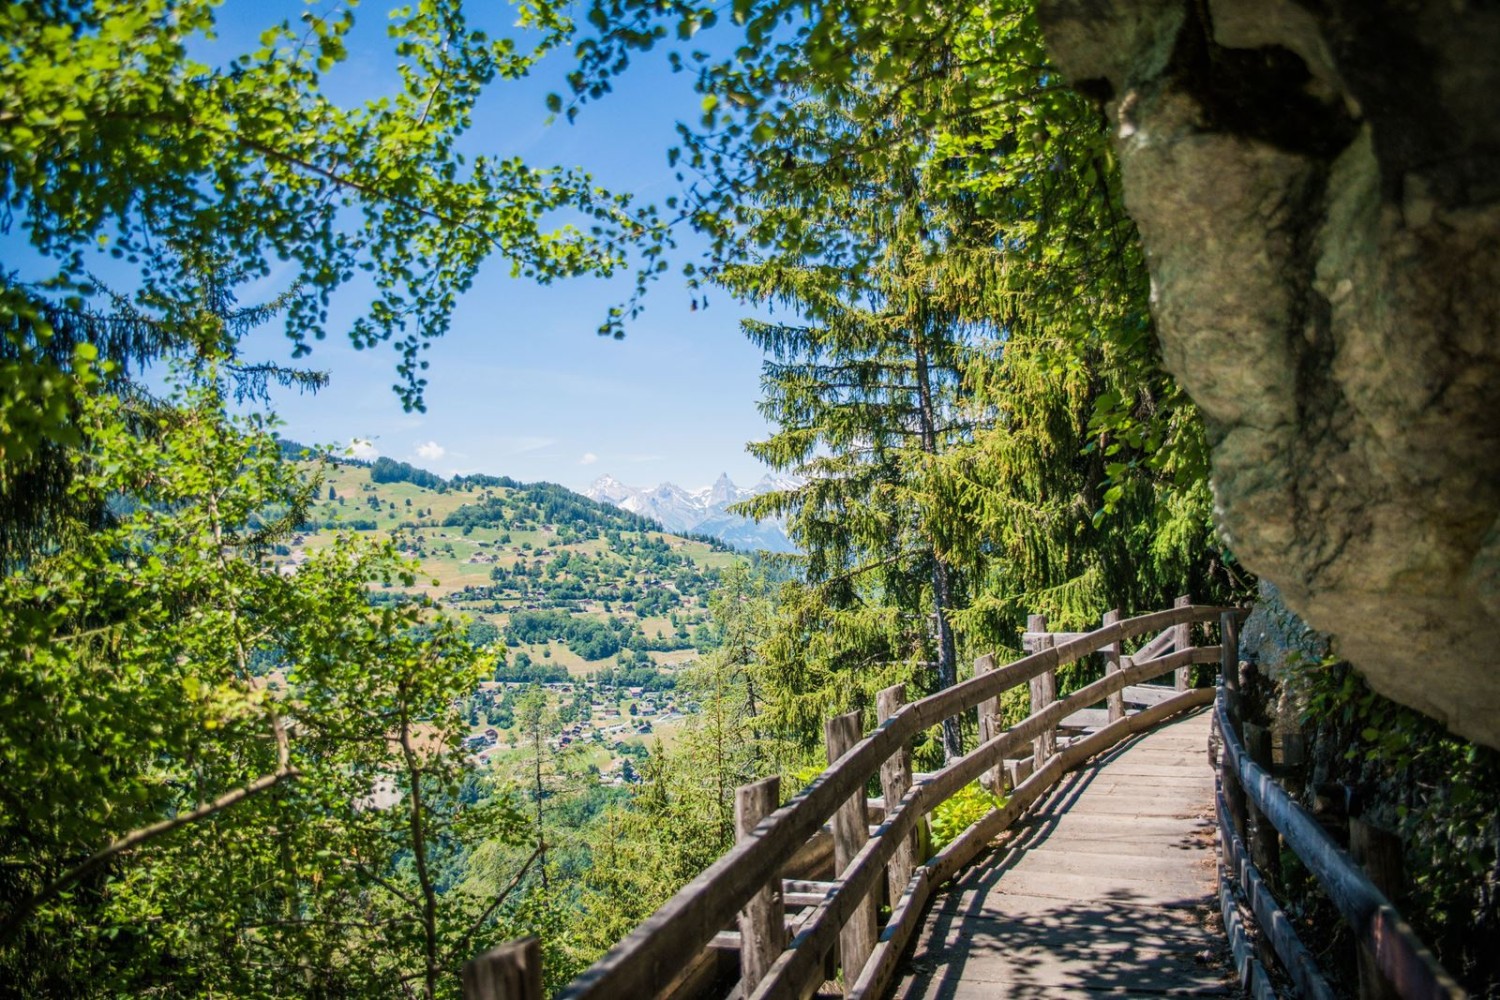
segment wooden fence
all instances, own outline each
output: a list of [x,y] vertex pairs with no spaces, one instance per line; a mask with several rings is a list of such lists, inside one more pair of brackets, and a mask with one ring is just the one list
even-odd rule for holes
[[[700,996],[722,978],[719,957],[727,955],[737,980],[727,993],[743,1000],[806,996],[834,975],[841,975],[849,997],[875,998],[886,989],[931,892],[965,866],[1067,772],[1121,741],[1185,710],[1211,703],[1213,689],[1187,689],[1187,673],[1194,664],[1221,663],[1221,646],[1192,646],[1193,624],[1233,620],[1234,610],[1193,605],[1184,597],[1171,609],[1122,620],[1116,611],[1105,616],[1103,627],[1087,633],[1048,633],[1043,619],[1033,618],[1026,636],[1028,656],[1000,667],[990,656],[979,658],[973,678],[909,704],[900,685],[879,692],[879,726],[862,737],[858,711],[827,721],[829,768],[779,809],[776,778],[739,788],[736,803],[737,844],[661,907],[563,991],[568,1000]],[[522,941],[479,956],[464,971],[467,1000],[540,1000],[538,951]],[[1010,795],[930,858],[919,856],[919,830],[933,809],[978,778],[995,787],[1009,776]],[[980,745],[932,774],[912,775],[909,750],[914,738],[948,718],[978,710]],[[1097,653],[1104,657],[1105,676],[1058,700],[1055,670]],[[1030,715],[1010,728],[1000,729],[999,698],[1024,683],[1031,693]],[[832,850],[832,879],[787,878],[797,866],[815,862]],[[1130,656],[1122,653],[1122,639],[1162,632]],[[884,795],[872,811],[865,787],[877,773]],[[1176,674],[1174,687],[1143,684],[1167,672]],[[889,917],[878,922],[880,900],[889,902]],[[1079,735],[1058,741],[1058,727]],[[1126,702],[1146,706],[1127,715]]]
[[[1292,799],[1270,775],[1272,742],[1268,730],[1242,722],[1240,713],[1237,620],[1226,613],[1221,624],[1221,641],[1225,654],[1215,706],[1215,729],[1221,745],[1215,802],[1220,835],[1219,894],[1225,925],[1242,985],[1257,1000],[1278,995],[1266,970],[1266,963],[1278,964],[1298,996],[1326,1000],[1335,996],[1310,952],[1298,938],[1294,925],[1270,891],[1266,875],[1279,869],[1283,842],[1313,876],[1353,930],[1359,952],[1357,956],[1360,1000],[1391,998],[1458,998],[1466,995],[1412,930],[1374,881],[1391,866],[1380,864],[1380,856],[1399,855],[1399,845],[1353,818],[1350,823],[1350,851],[1366,857],[1364,868],[1332,839],[1315,818]],[[1252,921],[1243,919],[1240,898]]]

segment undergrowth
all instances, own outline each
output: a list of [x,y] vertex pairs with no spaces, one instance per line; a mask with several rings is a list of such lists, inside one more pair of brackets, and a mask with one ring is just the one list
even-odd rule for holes
[[1347,664],[1331,661],[1290,664],[1278,678],[1298,705],[1314,764],[1308,783],[1313,789],[1340,786],[1346,790],[1354,812],[1397,835],[1402,840],[1407,890],[1395,902],[1425,942],[1432,946],[1441,961],[1476,997],[1500,998],[1500,869],[1500,752],[1456,738],[1437,722],[1376,693]]
[[933,851],[938,851],[957,838],[962,832],[989,812],[1004,805],[1005,799],[986,790],[977,781],[965,786],[948,799],[937,806],[930,815],[930,825]]

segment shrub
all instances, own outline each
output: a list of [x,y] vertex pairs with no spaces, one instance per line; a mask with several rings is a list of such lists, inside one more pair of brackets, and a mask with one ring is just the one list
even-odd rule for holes
[[992,810],[1004,805],[1005,799],[986,790],[976,781],[967,785],[932,811],[930,818],[933,851],[939,850],[955,839],[966,829]]

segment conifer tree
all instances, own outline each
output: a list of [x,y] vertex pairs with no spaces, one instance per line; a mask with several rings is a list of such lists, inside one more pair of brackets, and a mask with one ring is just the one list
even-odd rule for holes
[[[788,531],[807,554],[807,579],[836,607],[854,612],[871,599],[899,608],[907,623],[905,644],[886,653],[893,658],[934,662],[928,690],[950,687],[957,678],[957,647],[950,616],[964,599],[958,572],[934,544],[916,487],[937,458],[968,434],[960,409],[960,364],[972,326],[950,308],[926,258],[936,247],[911,237],[937,225],[908,218],[924,209],[910,202],[904,212],[861,217],[857,205],[845,218],[883,251],[861,284],[841,294],[827,292],[826,277],[799,260],[775,259],[725,268],[719,280],[757,305],[772,302],[813,316],[809,324],[748,321],[746,334],[770,356],[763,369],[761,411],[778,428],[769,439],[750,445],[751,452],[773,468],[805,476],[803,485],[753,498],[743,508],[758,517],[789,516]],[[959,725],[951,719],[943,732],[945,756],[962,753]]]
[[[1111,606],[1154,607],[1180,592],[1215,598],[1231,587],[1230,558],[1213,539],[1201,427],[1192,406],[1161,369],[1147,303],[1147,279],[1137,236],[1123,210],[1104,120],[1050,68],[1029,5],[1001,1],[953,19],[827,7],[808,26],[788,29],[805,48],[779,46],[776,2],[737,7],[749,37],[735,64],[708,65],[700,76],[706,111],[703,130],[684,130],[682,162],[705,177],[692,190],[694,218],[715,240],[710,276],[752,302],[790,307],[802,320],[752,324],[750,334],[768,350],[766,412],[780,432],[753,449],[773,466],[805,462],[813,477],[803,489],[747,506],[753,513],[789,513],[809,552],[809,577],[834,604],[851,608],[910,599],[890,575],[876,591],[855,595],[843,575],[862,565],[854,538],[900,547],[898,505],[935,565],[962,584],[953,600],[936,599],[976,642],[1012,648],[1028,610],[1083,626]],[[915,365],[906,384],[918,406],[894,422],[917,446],[880,448],[878,406],[854,398],[893,388],[880,338],[943,376],[924,394]],[[852,472],[871,456],[884,456],[886,477]],[[952,681],[951,660],[938,642],[939,684]],[[811,66],[797,63],[793,51],[811,51]],[[923,400],[942,400],[926,421]],[[850,494],[879,499],[851,505]]]

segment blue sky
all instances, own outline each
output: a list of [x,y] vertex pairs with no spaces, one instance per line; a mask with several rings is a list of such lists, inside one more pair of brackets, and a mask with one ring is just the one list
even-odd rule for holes
[[[369,442],[374,451],[442,473],[481,472],[582,488],[606,471],[626,483],[649,486],[667,479],[689,488],[706,485],[723,472],[745,486],[766,472],[743,448],[768,430],[757,410],[760,356],[738,330],[747,311],[721,294],[710,293],[711,308],[693,312],[678,267],[692,256],[695,240],[684,231],[675,265],[651,290],[644,313],[629,325],[624,341],[598,337],[595,331],[609,306],[627,297],[629,282],[581,279],[545,287],[509,278],[507,262],[492,260],[461,303],[449,334],[431,346],[425,413],[406,413],[394,391],[396,355],[389,346],[356,352],[343,334],[360,309],[358,289],[349,288],[331,313],[328,335],[302,363],[330,372],[331,386],[312,397],[283,392],[273,399],[286,436],[307,443]],[[582,165],[603,185],[659,202],[677,186],[666,159],[677,119],[694,119],[699,105],[688,74],[673,74],[655,57],[631,69],[608,97],[584,107],[575,124],[548,124],[544,99],[572,65],[571,51],[550,55],[532,81],[496,85],[479,108],[466,150],[519,154],[534,164]],[[385,28],[384,3],[358,6],[350,59],[329,77],[336,98],[362,100],[396,86]],[[228,0],[219,14],[224,51],[250,49],[258,32],[278,16],[296,17],[301,5]],[[290,346],[270,328],[245,343],[249,358],[286,360]],[[15,264],[18,232],[0,238],[0,253]],[[246,289],[242,302],[275,291],[274,279],[263,288]],[[508,6],[496,4],[500,17],[511,18]]]
[[[395,353],[387,348],[358,352],[330,333],[309,361],[332,372],[332,386],[312,398],[285,398],[277,404],[289,437],[310,441],[370,440],[378,452],[444,473],[479,472],[548,480],[579,489],[607,471],[628,484],[651,485],[668,479],[689,488],[706,485],[723,472],[745,485],[766,472],[743,448],[767,430],[758,412],[760,353],[740,334],[739,321],[748,312],[723,294],[710,294],[710,309],[694,311],[676,265],[693,254],[693,233],[682,232],[677,262],[651,291],[645,310],[620,342],[595,333],[608,308],[629,295],[629,280],[579,279],[544,287],[509,277],[506,262],[493,260],[462,301],[450,333],[429,349],[427,413],[406,413],[392,391]],[[544,96],[561,87],[573,56],[570,51],[549,55],[532,81],[495,86],[477,112],[468,148],[520,155],[537,164],[582,165],[605,186],[657,202],[675,192],[677,183],[665,157],[678,119],[695,119],[700,105],[689,74],[669,72],[664,58],[647,57],[633,66],[604,100],[584,105],[575,123],[548,124]],[[350,98],[367,96],[366,89],[392,86],[382,12],[373,5],[359,7],[351,61],[340,70]],[[229,0],[236,15],[263,8]],[[508,6],[493,8],[509,19]]]

